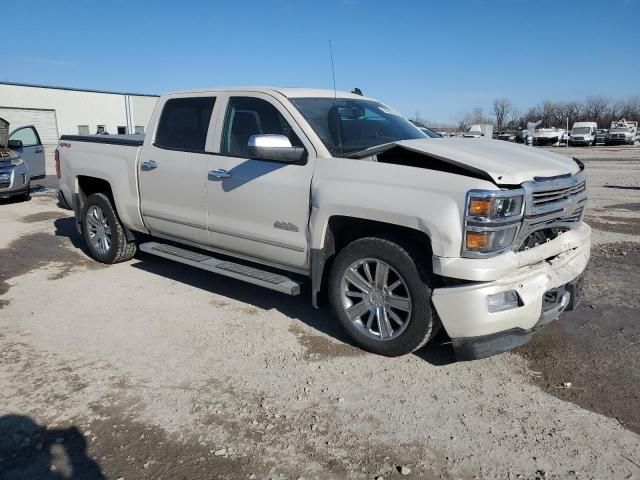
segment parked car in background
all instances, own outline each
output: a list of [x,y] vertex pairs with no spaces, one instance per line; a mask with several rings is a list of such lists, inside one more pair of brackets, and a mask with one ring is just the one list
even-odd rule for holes
[[115,263],[131,259],[137,250],[291,295],[302,293],[301,282],[309,281],[313,306],[327,298],[338,321],[358,345],[370,351],[389,356],[407,354],[430,342],[442,324],[459,359],[482,358],[526,343],[538,329],[578,303],[581,290],[581,277],[589,258],[591,229],[583,220],[587,196],[584,166],[579,161],[553,153],[492,140],[475,141],[430,137],[392,109],[372,98],[331,90],[284,88],[246,88],[190,91],[161,96],[145,136],[63,136],[58,144],[61,200],[74,208],[77,225],[92,256],[100,262]]
[[590,146],[595,145],[597,126],[597,122],[575,122],[572,127],[568,141],[570,146]]
[[30,198],[30,181],[45,177],[45,152],[36,129],[32,126],[21,127],[9,133],[9,124],[5,119],[0,119],[0,198],[17,197]]
[[607,141],[607,145],[623,144],[634,145],[638,139],[638,121],[627,121],[623,119],[616,121],[612,122]]
[[489,124],[472,124],[462,135],[462,137],[467,138],[486,138],[491,139],[493,136],[493,125]]
[[563,136],[566,132],[564,129],[552,128],[539,128],[534,131],[533,136],[533,145],[538,146],[558,146],[562,140]]
[[598,129],[596,133],[595,138],[594,145],[597,144],[606,144],[608,137],[609,133],[609,129]]
[[496,135],[496,139],[499,140],[511,142],[516,142],[517,133],[513,132],[501,132]]

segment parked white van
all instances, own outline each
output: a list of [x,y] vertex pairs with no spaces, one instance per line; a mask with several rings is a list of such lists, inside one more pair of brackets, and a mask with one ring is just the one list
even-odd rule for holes
[[598,129],[598,126],[596,122],[575,122],[571,131],[569,139],[569,145],[573,146],[582,145],[590,146],[595,145],[596,141],[595,137]]

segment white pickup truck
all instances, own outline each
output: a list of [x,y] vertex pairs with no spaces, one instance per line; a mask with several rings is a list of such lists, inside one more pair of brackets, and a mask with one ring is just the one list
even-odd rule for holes
[[108,264],[131,259],[137,250],[292,295],[300,294],[302,283],[308,280],[314,307],[327,298],[336,317],[357,344],[374,353],[391,356],[409,353],[425,345],[443,326],[459,359],[473,359],[495,354],[525,343],[536,330],[579,302],[582,275],[590,255],[590,227],[582,222],[587,198],[584,167],[579,161],[545,151],[498,141],[430,138],[391,108],[373,99],[347,93],[324,90],[285,88],[243,88],[183,92],[161,96],[145,136],[62,136],[56,154],[61,201],[75,210],[77,224],[94,259]]

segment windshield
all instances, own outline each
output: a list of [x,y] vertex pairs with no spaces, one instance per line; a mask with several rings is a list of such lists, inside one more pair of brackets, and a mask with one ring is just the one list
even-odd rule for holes
[[591,128],[589,127],[577,127],[572,129],[572,134],[587,134],[591,133]]
[[379,145],[400,140],[428,138],[426,134],[413,125],[406,119],[391,109],[376,101],[355,99],[333,98],[294,98],[290,99],[310,125],[332,155],[340,157]]

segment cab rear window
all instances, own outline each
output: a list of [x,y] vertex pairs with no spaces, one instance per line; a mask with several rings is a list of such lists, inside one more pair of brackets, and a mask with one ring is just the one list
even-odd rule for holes
[[157,130],[154,144],[158,147],[168,149],[195,152],[204,152],[206,139],[212,112],[216,97],[190,97],[169,99],[164,105]]

